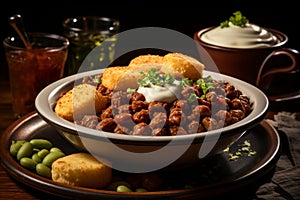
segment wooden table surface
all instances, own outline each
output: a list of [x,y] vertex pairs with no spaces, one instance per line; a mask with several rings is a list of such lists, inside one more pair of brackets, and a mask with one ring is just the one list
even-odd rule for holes
[[[23,199],[21,200],[30,199],[52,199],[47,195],[43,194],[37,190],[25,185],[14,179],[5,171],[0,164],[0,199]],[[4,132],[8,126],[12,124],[15,120],[12,113],[11,98],[8,79],[1,79],[0,84],[0,135]],[[277,108],[276,109],[270,110],[265,118],[272,118],[275,113],[278,112]],[[299,106],[294,106],[292,105],[288,107],[292,109],[299,109],[294,111],[300,111]]]

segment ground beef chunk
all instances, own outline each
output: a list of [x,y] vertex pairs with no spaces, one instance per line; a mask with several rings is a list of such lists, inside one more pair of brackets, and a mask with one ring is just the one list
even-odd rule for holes
[[152,128],[148,125],[146,123],[142,122],[143,123],[136,124],[133,129],[132,134],[132,135],[136,135],[151,136],[152,134]]
[[113,118],[106,118],[102,120],[97,124],[96,129],[99,130],[105,131],[108,132],[113,132],[117,125]]

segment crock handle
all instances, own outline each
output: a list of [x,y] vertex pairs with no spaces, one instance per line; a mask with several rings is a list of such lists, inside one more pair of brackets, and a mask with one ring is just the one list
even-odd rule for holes
[[[266,90],[270,87],[272,79],[275,74],[284,73],[289,73],[295,71],[300,68],[299,66],[300,54],[297,50],[290,48],[280,48],[282,49],[275,50],[270,54],[268,55],[260,67],[258,75],[256,81],[256,86],[262,90]],[[274,57],[278,57],[280,56],[284,56],[291,60],[289,65],[287,65],[277,66],[272,68],[269,64]]]

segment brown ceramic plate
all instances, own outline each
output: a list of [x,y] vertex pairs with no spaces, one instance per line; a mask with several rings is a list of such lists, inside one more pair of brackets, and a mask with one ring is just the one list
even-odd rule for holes
[[[13,123],[3,134],[0,142],[1,163],[4,169],[14,178],[20,182],[46,194],[57,198],[61,197],[73,199],[78,199],[82,198],[89,199],[159,199],[164,198],[185,199],[209,198],[223,195],[229,192],[236,195],[243,188],[248,187],[254,183],[259,183],[260,178],[268,174],[273,170],[280,155],[280,140],[277,131],[264,120],[260,124],[248,131],[235,143],[229,148],[235,152],[245,140],[249,140],[251,144],[251,149],[257,152],[255,156],[243,156],[235,161],[229,161],[228,156],[226,152],[208,159],[204,162],[199,163],[199,166],[187,166],[186,169],[181,169],[177,171],[167,172],[162,172],[166,182],[173,185],[173,189],[153,192],[138,192],[121,193],[105,190],[101,190],[58,184],[51,180],[42,177],[20,166],[18,162],[9,154],[9,147],[12,140],[24,139],[29,140],[32,138],[45,138],[50,140],[56,146],[64,150],[67,154],[79,151],[69,143],[52,127],[42,120],[36,112],[33,112]],[[194,183],[194,187],[190,188],[183,188],[185,182]]]

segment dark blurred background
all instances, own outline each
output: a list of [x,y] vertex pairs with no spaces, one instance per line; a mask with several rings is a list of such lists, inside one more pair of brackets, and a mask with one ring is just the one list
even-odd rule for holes
[[[241,11],[251,22],[267,28],[271,28],[279,30],[288,35],[289,39],[288,46],[300,51],[300,30],[298,26],[300,25],[300,8],[294,0],[277,1],[263,0],[202,0],[167,1],[161,0],[142,0],[136,1],[122,0],[124,1],[86,0],[73,1],[67,0],[54,0],[50,1],[34,0],[3,0],[0,15],[0,33],[1,41],[6,37],[15,33],[8,23],[8,18],[15,14],[21,14],[24,20],[25,26],[27,31],[42,31],[63,34],[62,29],[62,22],[64,18],[72,16],[87,15],[92,15],[110,17],[119,19],[121,23],[121,31],[141,27],[145,27],[149,26],[166,28],[178,31],[192,37],[195,32],[205,27],[214,26],[227,19],[236,11]],[[2,45],[0,46],[0,73],[2,78],[8,79],[8,73]]]

